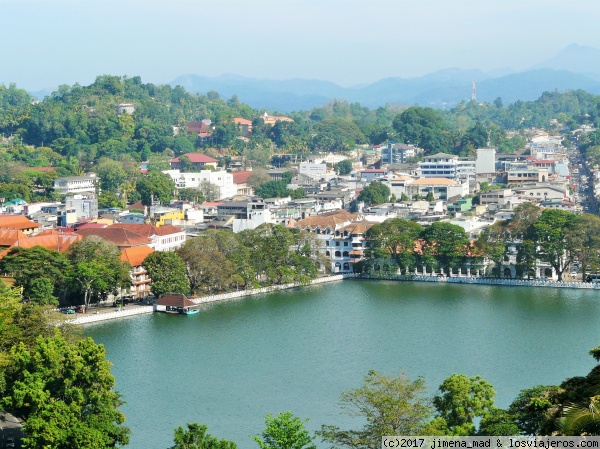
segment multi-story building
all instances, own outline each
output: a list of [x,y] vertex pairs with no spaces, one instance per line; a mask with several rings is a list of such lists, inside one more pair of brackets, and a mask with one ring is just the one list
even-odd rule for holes
[[130,276],[131,279],[130,294],[134,299],[141,299],[150,296],[151,292],[151,280],[146,269],[143,265],[143,263],[146,257],[154,252],[154,250],[148,246],[144,245],[122,249],[120,258],[123,262],[127,262],[131,265]]
[[181,227],[170,225],[166,225],[158,227],[151,224],[132,224],[118,223],[105,228],[113,230],[124,230],[138,235],[149,240],[149,243],[144,243],[156,251],[172,251],[180,247],[185,243],[186,237],[185,231]]
[[65,209],[70,210],[74,210],[78,220],[91,219],[98,218],[98,200],[95,193],[90,193],[71,195],[66,196]]
[[54,182],[54,188],[55,192],[66,195],[69,194],[94,193],[100,189],[98,187],[99,179],[95,173],[90,172],[83,176],[65,177],[58,178]]
[[323,242],[321,250],[323,256],[328,262],[331,273],[353,273],[353,265],[363,259],[366,246],[364,234],[374,224],[360,220],[362,217],[358,214],[353,214],[343,210],[337,210],[318,215],[308,217],[295,223],[295,227],[315,234],[319,240]]
[[210,185],[218,190],[218,198],[228,198],[236,195],[238,191],[238,187],[234,182],[233,174],[223,171],[202,170],[198,172],[188,173],[183,173],[178,170],[171,170],[163,171],[163,173],[168,174],[173,180],[177,189],[192,188],[201,188]]
[[413,198],[416,196],[424,198],[430,193],[432,193],[435,199],[446,200],[449,198],[456,196],[462,197],[469,194],[469,187],[467,183],[461,183],[457,180],[445,178],[421,178],[411,182],[407,182],[405,186],[405,193],[409,198]]
[[404,164],[407,160],[415,157],[423,151],[413,145],[407,144],[402,144],[388,143],[387,146],[381,146],[381,159],[382,163],[387,164],[395,163]]

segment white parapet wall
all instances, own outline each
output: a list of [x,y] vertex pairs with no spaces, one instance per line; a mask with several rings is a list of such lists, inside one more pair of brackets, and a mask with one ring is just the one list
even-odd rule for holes
[[[190,298],[195,304],[203,304],[233,299],[260,294],[264,294],[280,290],[288,289],[310,285],[315,285],[330,282],[339,281],[351,276],[348,274],[341,274],[315,279],[306,284],[297,283],[293,283],[240,291],[202,297]],[[87,324],[101,321],[151,313],[153,312],[153,306],[135,306],[123,310],[105,313],[92,313],[79,315],[75,318],[63,321],[63,323],[74,324]]]

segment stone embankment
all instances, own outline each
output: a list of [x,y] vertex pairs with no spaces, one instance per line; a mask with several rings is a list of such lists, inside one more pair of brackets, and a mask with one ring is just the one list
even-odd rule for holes
[[563,282],[536,280],[523,280],[499,279],[476,277],[450,277],[434,276],[376,275],[358,274],[353,277],[359,279],[389,280],[400,281],[434,282],[439,283],[474,284],[510,286],[544,287],[559,288],[567,288],[600,290],[600,283],[570,282]]
[[[262,294],[309,285],[316,285],[340,280],[353,276],[348,274],[335,275],[319,278],[312,281],[308,284],[294,283],[273,286],[239,291],[202,297],[190,298],[195,304],[203,304],[233,299],[254,295]],[[79,315],[72,319],[66,320],[65,323],[74,324],[87,324],[102,321],[150,313],[153,313],[153,306],[134,305],[120,311],[102,312]]]
[[[357,279],[389,280],[398,281],[431,282],[439,283],[472,284],[510,286],[567,288],[600,290],[600,283],[542,281],[538,280],[523,280],[495,279],[475,277],[410,276],[388,275],[344,274],[339,274],[316,279],[307,284],[293,283],[227,293],[193,298],[189,298],[197,305],[240,298],[247,296],[262,294],[309,285],[316,285],[350,278]],[[80,315],[64,322],[71,324],[85,324],[107,320],[145,314],[153,312],[153,306],[135,305],[123,310]]]

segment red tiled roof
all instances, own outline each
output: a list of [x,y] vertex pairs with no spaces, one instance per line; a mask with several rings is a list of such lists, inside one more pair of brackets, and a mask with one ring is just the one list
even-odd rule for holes
[[187,130],[189,133],[205,133],[209,132],[210,128],[207,124],[201,121],[195,121],[191,122],[187,122],[186,124]]
[[233,121],[235,124],[244,125],[251,125],[252,123],[252,121],[247,119],[241,118],[234,118]]
[[145,207],[140,200],[140,201],[126,207],[127,210],[133,210],[131,209],[140,210],[144,210]]
[[23,215],[8,215],[2,214],[0,217],[0,228],[9,229],[24,229],[37,228],[41,227],[41,224],[32,221]]
[[120,248],[139,246],[143,245],[147,245],[151,243],[151,240],[137,233],[129,231],[125,229],[113,228],[111,225],[110,227],[99,229],[95,228],[81,229],[76,231],[76,233],[84,237],[91,236],[97,236],[105,240],[116,244]]
[[342,209],[308,217],[297,221],[296,226],[303,230],[307,227],[314,230],[318,227],[325,230],[328,226],[333,231],[349,222],[351,222],[356,219],[358,214],[353,214]]
[[74,243],[82,240],[83,236],[73,233],[65,233],[47,234],[41,233],[34,236],[20,239],[18,241],[14,246],[17,246],[25,248],[31,248],[35,246],[41,246],[47,249],[61,252],[65,252]]
[[102,223],[85,223],[77,228],[78,230],[81,229],[88,229],[92,228],[101,229],[107,227],[107,225]]
[[[181,156],[187,156],[192,163],[215,163],[219,162],[215,159],[209,156],[199,153],[187,153]],[[171,162],[180,162],[180,161],[179,157],[177,157],[173,159],[172,158]]]
[[141,266],[146,257],[154,252],[154,250],[148,246],[144,245],[135,247],[125,248],[121,251],[120,259],[124,262],[127,262],[133,267]]
[[157,305],[175,307],[183,308],[184,307],[193,307],[197,305],[190,300],[189,300],[186,295],[178,293],[166,293],[159,298],[154,304]]
[[114,229],[123,229],[146,237],[150,237],[153,235],[163,236],[183,232],[183,229],[173,225],[166,225],[158,227],[154,225],[150,224],[136,224],[118,223],[110,226],[109,228]]
[[17,229],[0,229],[0,246],[4,246],[9,247],[13,246],[18,240],[24,238],[28,237],[23,233]]
[[248,179],[252,174],[254,172],[250,171],[237,171],[239,172],[234,172],[232,173],[233,179],[233,183],[236,184],[243,184],[247,183]]

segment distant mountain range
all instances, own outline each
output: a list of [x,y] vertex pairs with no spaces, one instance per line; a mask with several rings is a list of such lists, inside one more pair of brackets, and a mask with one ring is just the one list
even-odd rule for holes
[[395,104],[430,106],[438,108],[451,107],[462,101],[471,99],[472,80],[476,80],[477,101],[491,102],[500,97],[505,105],[519,100],[530,101],[537,99],[545,91],[563,91],[581,89],[593,94],[600,94],[600,49],[572,44],[551,59],[534,65],[529,70],[518,72],[502,69],[485,73],[479,70],[445,69],[416,78],[386,78],[371,84],[346,88],[328,81],[299,79],[285,80],[256,79],[233,75],[224,75],[217,77],[208,77],[197,75],[183,75],[170,82],[171,86],[180,85],[188,91],[203,94],[213,90],[227,99],[236,94],[240,101],[256,109],[285,112],[309,109],[323,105],[334,99],[341,99],[374,108],[390,103]]

